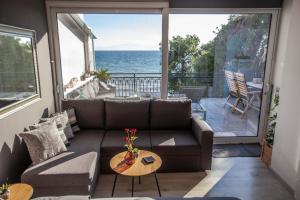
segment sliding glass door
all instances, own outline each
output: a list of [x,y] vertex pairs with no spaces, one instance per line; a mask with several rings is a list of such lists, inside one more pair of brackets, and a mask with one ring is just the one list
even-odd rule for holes
[[261,103],[267,101],[266,95],[264,95],[264,86],[268,85],[270,76],[269,69],[271,65],[268,61],[270,41],[274,39],[270,37],[272,18],[272,13],[243,13],[225,14],[227,13],[209,14],[170,14],[169,19],[169,42],[168,87],[169,98],[185,98],[192,99],[192,106],[193,114],[205,120],[214,130],[216,140],[223,141],[258,141],[260,128],[264,124],[260,117],[265,114],[265,104]]

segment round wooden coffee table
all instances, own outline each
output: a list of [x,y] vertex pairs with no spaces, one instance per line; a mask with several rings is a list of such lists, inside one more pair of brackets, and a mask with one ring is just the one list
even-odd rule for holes
[[[126,164],[124,160],[125,155],[127,152],[125,151],[118,154],[113,157],[110,161],[110,166],[114,172],[116,172],[113,186],[112,195],[113,196],[118,175],[120,174],[126,176],[131,176],[132,178],[132,195],[133,197],[134,187],[134,177],[139,177],[139,183],[141,183],[141,176],[147,175],[153,173],[154,173],[157,186],[159,194],[160,197],[161,195],[160,189],[159,187],[158,180],[156,175],[156,171],[161,167],[162,161],[160,157],[156,154],[150,151],[142,150],[140,150],[137,158],[136,159],[135,163],[131,165]],[[148,164],[146,164],[143,160],[144,157],[148,157],[151,156],[156,160],[152,163]]]
[[33,189],[31,185],[20,183],[16,183],[18,184],[14,184],[10,186],[9,185],[10,194],[10,198],[7,200],[30,200],[32,196],[33,192]]

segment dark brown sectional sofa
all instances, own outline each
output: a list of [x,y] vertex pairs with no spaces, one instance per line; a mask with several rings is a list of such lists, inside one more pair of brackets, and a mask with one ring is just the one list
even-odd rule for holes
[[159,155],[163,162],[159,172],[177,172],[200,171],[206,170],[211,168],[213,137],[212,129],[202,120],[191,115],[191,101],[187,100],[179,101],[155,100],[147,101],[143,100],[139,101],[116,101],[112,100],[108,101],[97,99],[95,100],[68,100],[62,101],[62,109],[75,108],[77,119],[81,129],[71,141],[68,151],[35,166],[30,166],[23,174],[21,178],[23,182],[31,184],[34,188],[34,196],[88,195],[92,193],[99,173],[112,173],[109,164],[110,159],[117,153],[125,150],[123,141],[124,133],[124,128],[138,128],[138,138],[135,145],[141,149],[151,150]]

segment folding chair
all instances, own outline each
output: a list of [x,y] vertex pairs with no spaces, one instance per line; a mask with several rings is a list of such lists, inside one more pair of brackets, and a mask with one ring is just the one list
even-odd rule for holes
[[[232,106],[233,111],[236,110],[238,104],[240,100],[239,92],[238,89],[234,74],[232,71],[225,70],[225,76],[227,84],[229,90],[229,94],[227,98],[226,99],[224,106],[229,105],[231,108]],[[236,98],[234,104],[230,103],[229,100],[231,97]]]
[[241,118],[243,117],[249,108],[249,106],[251,106],[255,98],[255,94],[256,95],[262,92],[260,91],[248,91],[244,74],[240,73],[234,73],[235,80],[239,95],[240,98],[238,103],[241,102],[243,103],[244,108],[243,110],[239,108],[236,105],[235,110],[239,111],[242,115]]

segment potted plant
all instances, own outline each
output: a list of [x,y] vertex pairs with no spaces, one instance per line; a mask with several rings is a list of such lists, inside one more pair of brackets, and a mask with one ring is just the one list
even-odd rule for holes
[[139,149],[135,147],[134,146],[134,141],[139,138],[136,136],[137,130],[138,129],[130,129],[126,128],[125,131],[126,136],[124,137],[125,145],[123,145],[127,148],[127,152],[124,158],[125,163],[129,165],[135,164],[134,163],[138,155]]
[[2,184],[2,186],[0,188],[0,199],[7,200],[5,199],[9,199],[10,196],[9,185],[10,184],[4,183],[6,184]]
[[279,93],[277,90],[276,93],[274,96],[269,113],[267,127],[266,134],[264,138],[262,143],[261,160],[268,166],[270,166],[271,165],[272,149],[274,141],[275,132],[277,116],[276,108],[278,107],[279,103]]
[[98,81],[102,81],[106,83],[107,81],[111,79],[111,78],[110,74],[109,74],[107,69],[102,68],[100,69],[99,70],[94,72],[93,74],[100,80]]

